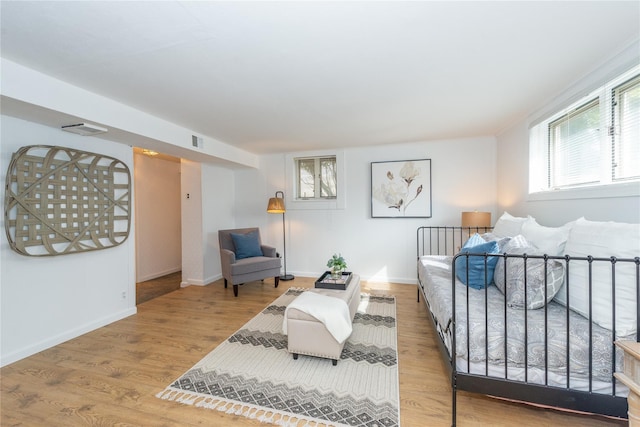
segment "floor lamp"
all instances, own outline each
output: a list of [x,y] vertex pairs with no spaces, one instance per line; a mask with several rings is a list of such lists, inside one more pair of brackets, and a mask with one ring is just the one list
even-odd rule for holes
[[[269,199],[267,210],[268,213],[282,213],[283,229],[283,244],[284,266],[284,275],[280,275],[280,280],[288,281],[294,279],[294,275],[287,274],[287,269],[286,264],[287,260],[286,251],[285,214],[286,211],[284,201],[284,193],[281,191],[276,191],[275,197]],[[279,197],[278,195],[282,195]]]

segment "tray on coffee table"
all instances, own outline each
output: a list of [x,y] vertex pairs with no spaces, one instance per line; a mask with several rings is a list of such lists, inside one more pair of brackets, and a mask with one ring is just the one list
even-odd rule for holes
[[332,279],[330,271],[325,271],[315,282],[315,288],[320,288],[340,290],[344,290],[347,288],[352,277],[352,272],[342,272],[341,279]]

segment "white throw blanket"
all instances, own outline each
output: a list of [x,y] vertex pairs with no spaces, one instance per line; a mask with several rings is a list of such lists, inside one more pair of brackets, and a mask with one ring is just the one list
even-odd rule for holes
[[289,309],[294,308],[315,318],[324,324],[328,332],[335,338],[338,343],[344,342],[352,333],[352,326],[349,308],[346,302],[338,298],[319,294],[312,292],[304,292],[288,305],[285,311],[283,323],[283,333],[287,335],[287,322]]

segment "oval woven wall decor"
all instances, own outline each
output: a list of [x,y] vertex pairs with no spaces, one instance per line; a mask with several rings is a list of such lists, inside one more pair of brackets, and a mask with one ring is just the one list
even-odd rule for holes
[[112,157],[59,146],[34,145],[22,147],[13,155],[7,171],[5,190],[5,231],[11,248],[18,253],[27,256],[51,256],[103,249],[120,245],[128,238],[131,222],[131,176],[128,167],[121,161]]

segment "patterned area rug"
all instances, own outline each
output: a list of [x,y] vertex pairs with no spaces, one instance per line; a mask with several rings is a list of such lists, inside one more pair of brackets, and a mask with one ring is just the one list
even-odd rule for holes
[[281,332],[285,307],[305,290],[291,288],[157,396],[161,398],[240,415],[264,422],[289,426],[317,425],[342,426],[399,426],[399,392],[395,297],[361,294],[361,302],[353,322],[353,333],[346,343],[337,366],[333,366],[331,360],[300,355],[297,361],[287,352],[287,336]]

